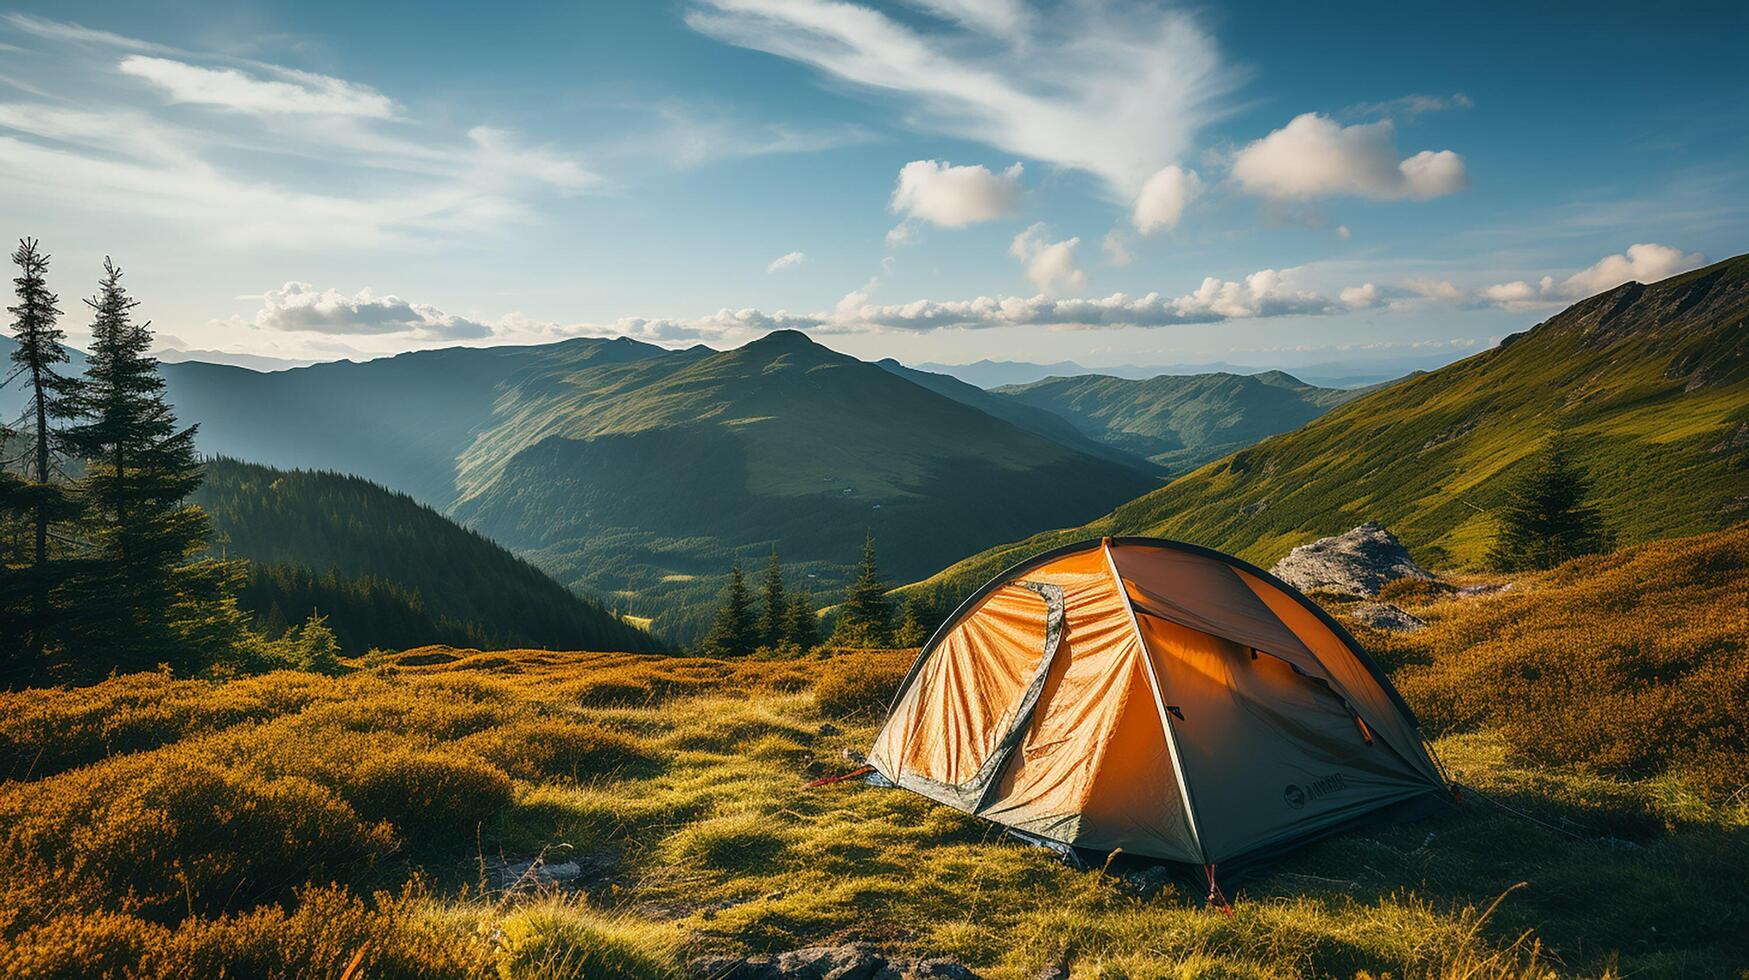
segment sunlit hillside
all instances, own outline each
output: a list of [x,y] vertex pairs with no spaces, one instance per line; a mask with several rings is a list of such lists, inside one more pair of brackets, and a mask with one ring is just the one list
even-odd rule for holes
[[1087,536],[1137,534],[1173,538],[1218,548],[1267,566],[1298,544],[1375,519],[1388,525],[1418,557],[1446,566],[1477,567],[1492,544],[1513,478],[1533,465],[1552,436],[1561,435],[1590,476],[1592,499],[1620,544],[1725,527],[1749,516],[1749,255],[1650,285],[1629,283],[1580,302],[1499,347],[1345,404],[1299,428],[1213,462],[1084,526],[1046,533],[984,552],[941,573],[937,580],[963,593],[1024,555]]
[[[1740,862],[1749,828],[1743,703],[1749,526],[1588,560],[1520,580],[1505,594],[1465,598],[1425,585],[1393,595],[1431,628],[1395,638],[1367,632],[1468,792],[1446,817],[1346,834],[1301,850],[1242,886],[1230,917],[1203,906],[1201,883],[1185,877],[1144,898],[1124,867],[1082,873],[912,793],[848,783],[806,790],[805,780],[851,768],[911,654],[850,652],[793,660],[731,662],[602,654],[417,650],[360,663],[340,678],[284,673],[220,682],[130,674],[89,688],[0,695],[0,861],[0,973],[18,976],[338,975],[356,957],[369,977],[530,975],[559,963],[596,978],[681,976],[690,958],[866,939],[884,949],[954,957],[984,976],[1019,980],[1065,963],[1075,976],[1422,976],[1455,977],[1727,975],[1749,960],[1743,931],[1718,926],[1749,916]],[[507,882],[504,866],[538,856],[565,869],[564,883]]]

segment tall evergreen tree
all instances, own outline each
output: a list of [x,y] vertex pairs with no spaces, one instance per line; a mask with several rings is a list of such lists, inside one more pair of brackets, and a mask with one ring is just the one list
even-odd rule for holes
[[78,506],[66,491],[58,464],[62,454],[61,428],[77,411],[78,380],[61,373],[59,366],[68,362],[55,294],[46,285],[49,258],[34,239],[22,239],[11,257],[19,273],[14,279],[17,303],[7,308],[13,316],[12,331],[18,346],[10,356],[17,367],[11,375],[26,388],[26,408],[17,433],[24,445],[23,480],[7,481],[6,495],[10,510],[23,515],[29,526],[27,556],[17,563],[23,572],[7,571],[8,587],[0,600],[24,605],[22,647],[6,651],[8,677],[0,681],[15,680],[18,673],[41,670],[45,651],[59,627],[54,594],[66,570],[51,554],[51,528],[77,514]]
[[806,651],[820,643],[818,618],[813,607],[812,597],[804,587],[803,591],[792,593],[789,598],[784,618],[784,642]]
[[832,639],[835,644],[842,646],[881,647],[891,643],[891,610],[884,582],[879,573],[873,534],[868,532],[857,576],[847,589]]
[[740,565],[736,562],[731,566],[729,582],[724,592],[723,603],[709,632],[702,643],[703,650],[707,655],[721,657],[741,657],[751,653],[759,646],[759,628]]
[[66,442],[87,461],[87,471],[80,488],[90,510],[90,533],[99,556],[87,583],[85,641],[93,651],[112,651],[119,667],[136,668],[166,663],[185,668],[198,666],[232,635],[239,620],[228,594],[240,570],[220,562],[196,561],[210,528],[205,512],[184,502],[202,479],[194,445],[195,426],[180,428],[165,399],[156,360],[147,354],[152,342],[148,323],[133,323],[132,311],[137,304],[121,285],[122,270],[106,259],[98,294],[85,302],[94,312],[85,383],[79,402],[82,421],[65,432]]
[[1607,550],[1611,540],[1600,513],[1586,502],[1591,485],[1587,474],[1571,457],[1570,447],[1559,437],[1551,442],[1536,464],[1509,488],[1509,500],[1501,515],[1501,529],[1489,556],[1490,564],[1503,571],[1549,568],[1575,557]]
[[774,648],[785,641],[785,618],[787,610],[783,577],[779,554],[774,546],[768,560],[763,583],[763,604],[758,628],[762,645]]

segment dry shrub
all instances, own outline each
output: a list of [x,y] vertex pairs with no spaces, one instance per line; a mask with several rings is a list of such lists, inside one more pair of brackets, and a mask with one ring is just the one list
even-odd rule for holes
[[836,717],[881,717],[914,659],[914,654],[902,651],[863,652],[843,652],[823,664],[813,691],[821,710]]
[[1661,542],[1569,563],[1515,591],[1485,600],[1442,604],[1430,630],[1385,638],[1386,654],[1420,664],[1402,670],[1396,683],[1433,732],[1499,728],[1521,750],[1543,761],[1589,764],[1606,773],[1638,776],[1678,771],[1715,796],[1726,795],[1749,783],[1749,624],[1749,525],[1722,532]]
[[1430,603],[1456,592],[1456,587],[1440,580],[1405,577],[1389,581],[1382,586],[1377,596],[1377,601],[1399,605],[1413,605]]
[[663,759],[634,737],[595,724],[552,718],[538,718],[514,722],[481,732],[463,740],[458,744],[519,779],[532,780],[555,777],[582,780],[603,776],[645,778],[661,771]]
[[63,914],[21,932],[11,943],[0,942],[0,976],[15,978],[75,978],[101,976],[119,976],[141,963],[150,952],[164,948],[170,937],[169,929],[133,916],[106,912]]
[[209,764],[195,750],[119,759],[32,784],[6,784],[0,791],[0,825],[8,828],[0,853],[9,873],[40,882],[40,894],[22,899],[44,910],[69,906],[137,913],[166,921],[183,912],[238,908],[291,895],[292,887],[314,878],[354,871],[392,848],[389,828],[365,821],[330,790],[298,777],[267,780]]
[[284,671],[222,685],[200,680],[175,680],[168,673],[148,672],[119,676],[89,687],[0,693],[0,774],[12,779],[41,778],[116,755],[149,750],[188,737],[299,711],[315,700],[324,678]]
[[504,771],[476,757],[456,751],[402,749],[365,761],[345,792],[358,811],[367,818],[386,820],[414,844],[452,850],[473,846],[479,825],[495,818],[512,804],[513,794],[511,779]]
[[480,976],[488,967],[491,955],[484,942],[473,936],[434,929],[424,920],[416,891],[395,898],[379,894],[368,904],[340,885],[312,886],[301,891],[289,911],[275,905],[214,919],[191,919],[143,959],[138,972],[143,977],[338,977],[362,950],[362,975],[378,980]]

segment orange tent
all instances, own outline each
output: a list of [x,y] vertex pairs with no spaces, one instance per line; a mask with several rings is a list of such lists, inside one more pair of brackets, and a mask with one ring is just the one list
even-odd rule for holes
[[1384,809],[1445,799],[1445,781],[1427,752],[1412,712],[1356,641],[1313,602],[1269,574],[1233,557],[1191,545],[1148,538],[1113,538],[1061,547],[1009,569],[969,598],[929,640],[899,688],[868,762],[893,783],[1032,837],[1097,851],[1113,850],[1202,865],[1240,861],[1304,842]]

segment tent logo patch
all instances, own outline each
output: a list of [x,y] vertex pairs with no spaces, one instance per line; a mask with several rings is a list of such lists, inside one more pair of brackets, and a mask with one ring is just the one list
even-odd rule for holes
[[1290,784],[1284,788],[1284,801],[1291,809],[1299,809],[1305,806],[1307,802],[1319,800],[1340,791],[1345,788],[1345,776],[1339,772],[1326,776],[1305,785]]

